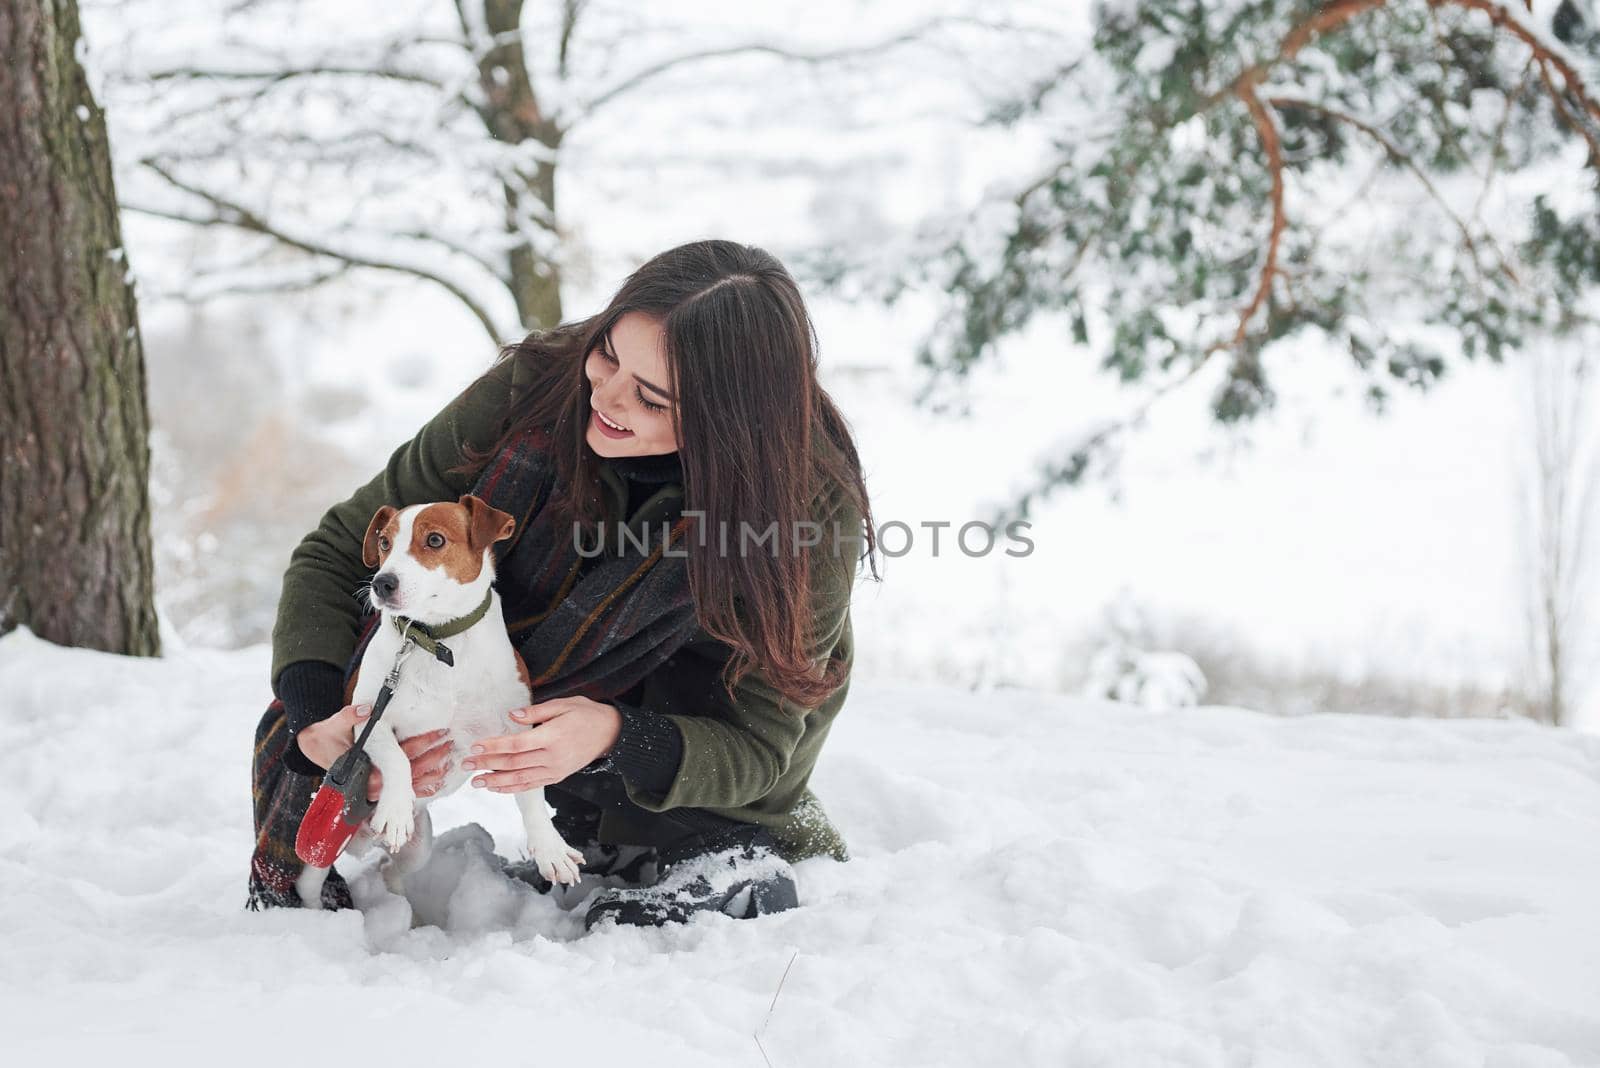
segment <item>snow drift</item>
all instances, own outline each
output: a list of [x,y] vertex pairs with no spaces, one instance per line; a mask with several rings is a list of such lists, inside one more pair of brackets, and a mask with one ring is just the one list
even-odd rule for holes
[[278,1064],[285,1058],[393,1055],[396,1065],[508,1057],[515,1063],[630,1062],[666,1065],[933,1064],[1553,1066],[1600,1063],[1600,740],[1522,723],[1389,720],[1328,715],[1291,719],[1220,707],[1155,712],[1031,691],[968,692],[856,682],[813,784],[855,850],[849,864],[820,859],[799,864],[803,908],[746,922],[709,915],[679,929],[582,932],[581,905],[592,884],[557,901],[504,877],[499,861],[519,844],[516,809],[504,798],[459,793],[432,808],[444,840],[409,901],[386,895],[375,873],[346,859],[363,912],[244,911],[249,846],[248,749],[266,694],[267,651],[184,652],[153,662],[57,648],[19,631],[0,640],[0,1019],[12,1061]]

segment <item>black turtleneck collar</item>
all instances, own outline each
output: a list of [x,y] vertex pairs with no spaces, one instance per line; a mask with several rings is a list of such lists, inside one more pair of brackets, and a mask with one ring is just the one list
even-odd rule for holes
[[629,480],[648,483],[681,482],[682,472],[679,452],[674,451],[664,454],[612,457],[607,460],[618,474]]

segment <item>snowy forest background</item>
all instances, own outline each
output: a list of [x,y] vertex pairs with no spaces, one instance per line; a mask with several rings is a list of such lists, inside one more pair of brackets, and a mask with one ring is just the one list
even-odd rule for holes
[[[1528,235],[1533,195],[1593,206],[1584,139],[1561,131],[1524,66],[1526,117],[1505,106],[1511,94],[1456,84],[1436,54],[1363,86],[1313,55],[1291,89],[1357,102],[1389,131],[1289,127],[1284,260],[1300,255],[1311,309],[1263,326],[1269,403],[1229,405],[1239,358],[1180,375],[1152,356],[1177,335],[1125,336],[1165,305],[1197,338],[1238,310],[1232,297],[1173,295],[1171,283],[1235,261],[1256,272],[1272,222],[1264,161],[1227,173],[1239,132],[1223,123],[1130,174],[1213,167],[1216,182],[1175,202],[1157,187],[1124,223],[1151,239],[1081,266],[1069,287],[1068,239],[1093,222],[1093,190],[1059,197],[1066,238],[1016,267],[1015,198],[1054,166],[1090,166],[1131,90],[1159,100],[1189,5],[1143,5],[1145,25],[1105,23],[1097,50],[1090,4],[522,5],[243,3],[84,2],[87,64],[108,119],[150,375],[157,594],[168,641],[222,649],[266,641],[286,554],[326,507],[362,481],[534,315],[590,313],[635,263],[674,243],[714,234],[770,248],[802,278],[818,324],[826,382],[859,433],[877,514],[914,528],[911,550],[857,592],[858,674],[982,687],[1020,685],[1146,701],[1439,716],[1528,716],[1600,723],[1590,496],[1594,486],[1594,322],[1513,332],[1512,296],[1490,292],[1500,311],[1439,307],[1438,294],[1466,287],[1463,248],[1497,258]],[[524,57],[541,119],[491,138],[477,71],[461,43],[517,7],[535,46]],[[956,527],[1012,504],[1066,468],[1078,482],[1030,500],[1032,555],[967,557],[952,545]],[[1404,50],[1484,12],[1402,3],[1347,35]],[[1219,65],[1283,30],[1296,4],[1209,5]],[[1590,10],[1553,3],[1534,3],[1527,23],[1562,54],[1592,63]],[[1182,212],[1219,246],[1200,264],[1172,245],[1159,211]],[[1360,277],[1360,307],[1338,307],[1337,279]],[[1515,72],[1529,51],[1511,40],[1503,65]],[[1592,317],[1593,292],[1558,304]],[[996,340],[967,353],[975,321]],[[1423,104],[1438,114],[1435,127],[1406,117]],[[926,522],[947,521],[936,557]],[[1551,634],[1570,652],[1552,669]]]

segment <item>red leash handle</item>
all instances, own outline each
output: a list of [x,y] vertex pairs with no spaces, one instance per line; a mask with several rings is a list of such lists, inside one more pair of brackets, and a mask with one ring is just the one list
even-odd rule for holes
[[372,763],[364,748],[373,730],[393,696],[399,677],[400,665],[413,644],[407,637],[375,701],[372,714],[352,747],[339,757],[328,770],[298,829],[295,844],[296,855],[305,864],[316,867],[330,867],[376,806],[366,798]]

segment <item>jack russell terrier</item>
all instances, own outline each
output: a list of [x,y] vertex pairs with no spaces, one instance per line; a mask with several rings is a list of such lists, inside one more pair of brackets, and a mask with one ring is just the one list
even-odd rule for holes
[[[370,601],[382,616],[362,656],[349,701],[371,706],[402,648],[409,621],[429,628],[404,660],[393,697],[367,741],[366,750],[382,777],[380,793],[368,823],[351,840],[352,853],[365,853],[377,840],[394,856],[383,872],[389,890],[399,893],[404,875],[422,868],[431,853],[432,832],[427,803],[456,789],[472,775],[452,762],[438,790],[427,798],[414,794],[410,763],[399,740],[446,727],[457,751],[465,752],[478,740],[529,728],[511,719],[508,713],[529,703],[530,687],[526,666],[508,638],[498,593],[492,588],[495,572],[490,546],[514,533],[514,518],[470,494],[456,502],[380,508],[371,521],[363,542],[363,563],[378,570],[371,583]],[[553,824],[540,787],[514,794],[522,815],[530,854],[543,878],[564,884],[577,883],[583,854],[568,845]],[[316,908],[328,868],[307,865],[295,884],[301,900]],[[448,652],[435,652],[434,637],[441,644],[448,635]]]

